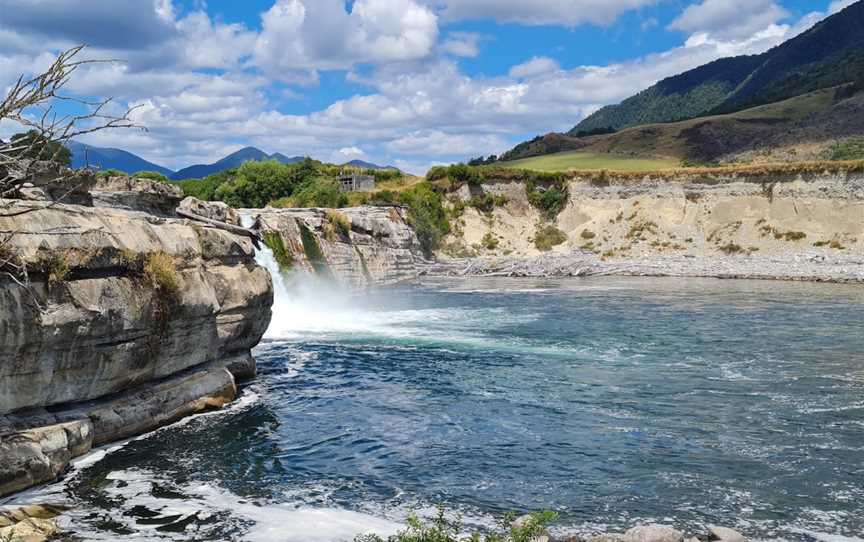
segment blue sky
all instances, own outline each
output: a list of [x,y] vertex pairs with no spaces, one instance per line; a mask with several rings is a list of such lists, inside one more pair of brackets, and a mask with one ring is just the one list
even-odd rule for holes
[[[123,148],[171,168],[215,160],[247,144],[288,155],[307,154],[323,160],[339,162],[357,158],[396,165],[420,174],[431,165],[498,153],[538,133],[568,129],[599,106],[617,102],[663,78],[724,56],[759,53],[796,35],[824,17],[851,4],[851,0],[493,0],[24,0],[0,0],[0,87],[5,87],[18,75],[46,66],[57,52],[78,43],[87,43],[89,58],[114,58],[123,62],[94,65],[77,74],[69,90],[83,96],[113,96],[118,108],[141,104],[135,119],[149,130],[93,134],[86,142]],[[0,125],[0,138],[15,127]]]

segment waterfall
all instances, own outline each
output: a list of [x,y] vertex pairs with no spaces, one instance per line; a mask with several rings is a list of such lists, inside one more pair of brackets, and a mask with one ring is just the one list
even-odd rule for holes
[[[258,264],[267,269],[272,278],[274,294],[271,323],[264,337],[268,339],[293,339],[334,334],[355,333],[359,331],[368,331],[377,320],[374,315],[363,309],[361,302],[356,295],[333,280],[325,279],[305,270],[295,269],[287,273],[281,269],[272,250],[262,243],[261,249],[256,251],[255,259]],[[255,219],[249,215],[241,215],[243,227],[252,227]]]

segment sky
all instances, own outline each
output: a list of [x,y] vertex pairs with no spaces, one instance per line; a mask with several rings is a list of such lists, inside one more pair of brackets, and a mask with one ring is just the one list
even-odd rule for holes
[[[46,68],[61,50],[87,43],[86,58],[114,60],[82,67],[69,82],[67,93],[84,98],[111,98],[116,111],[135,105],[134,121],[148,130],[99,131],[81,139],[93,145],[122,148],[171,169],[212,162],[247,145],[290,156],[303,155],[338,164],[357,158],[422,174],[432,165],[500,153],[537,134],[567,130],[604,104],[616,103],[662,79],[722,57],[760,53],[792,37],[856,0],[154,0],[0,0],[0,92],[19,77]],[[0,139],[16,131],[14,126],[0,124]]]

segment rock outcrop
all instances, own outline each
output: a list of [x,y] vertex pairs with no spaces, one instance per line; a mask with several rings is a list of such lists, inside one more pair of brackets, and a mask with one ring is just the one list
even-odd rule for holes
[[416,264],[420,248],[415,232],[407,223],[404,209],[400,207],[358,207],[337,210],[317,209],[280,209],[248,210],[242,212],[256,218],[256,228],[261,230],[266,244],[272,249],[283,268],[299,268],[330,277],[350,287],[390,284],[415,280],[418,274]]
[[269,272],[256,265],[251,240],[198,222],[169,217],[171,208],[180,202],[174,187],[114,180],[93,193],[93,206],[59,204],[49,201],[7,201],[17,216],[0,216],[0,263],[0,366],[0,496],[52,479],[63,471],[70,459],[89,451],[93,446],[139,434],[196,412],[225,405],[236,396],[236,380],[254,375],[254,361],[250,353],[268,327],[273,295]]
[[[617,269],[627,274],[643,275],[710,276],[864,282],[864,172],[839,167],[835,170],[794,172],[773,170],[659,173],[642,177],[628,176],[571,174],[564,182],[566,205],[553,219],[530,202],[524,180],[488,179],[480,186],[462,186],[454,196],[468,204],[446,244],[449,256],[502,259],[501,265],[482,266],[500,274],[567,275],[590,269],[603,274],[612,274]],[[534,258],[547,254],[560,256],[552,272],[541,262],[521,267],[514,259]],[[499,203],[490,211],[475,210],[470,202],[485,198]],[[457,267],[465,269],[469,264],[460,262]]]

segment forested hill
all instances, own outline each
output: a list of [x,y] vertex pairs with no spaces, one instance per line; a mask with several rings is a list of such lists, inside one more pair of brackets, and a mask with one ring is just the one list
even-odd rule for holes
[[862,0],[827,18],[800,35],[760,55],[728,58],[719,60],[662,81],[617,105],[604,107],[588,117],[571,130],[570,135],[601,129],[618,129],[645,124],[678,121],[705,115],[736,112],[750,107],[776,102],[815,90],[852,82],[864,84],[864,0]]

